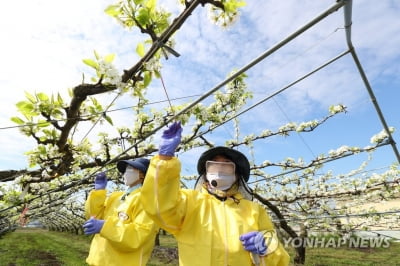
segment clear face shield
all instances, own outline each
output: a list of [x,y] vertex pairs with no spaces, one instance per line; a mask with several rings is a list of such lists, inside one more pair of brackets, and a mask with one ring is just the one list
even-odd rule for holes
[[222,190],[226,190],[230,188],[236,181],[235,168],[235,164],[232,162],[224,162],[210,161],[206,161],[206,178],[209,184],[212,189]]

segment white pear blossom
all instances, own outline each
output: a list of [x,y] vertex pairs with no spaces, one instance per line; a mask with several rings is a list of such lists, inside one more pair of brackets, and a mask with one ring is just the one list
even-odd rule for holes
[[[388,139],[388,132],[387,134],[386,130],[382,130],[382,131],[375,135],[371,137],[370,141],[373,145],[374,143],[377,144],[382,143],[387,137]],[[392,133],[394,132],[394,127],[389,127],[389,132]]]
[[346,110],[346,106],[344,105],[343,105],[339,104],[341,105],[334,105],[329,107],[329,112],[332,114],[336,114],[340,112],[342,112]]
[[103,82],[107,84],[110,84],[118,86],[123,86],[123,84],[121,84],[122,80],[121,76],[120,76],[119,72],[113,64],[104,60],[100,60],[98,64],[98,71],[101,76],[103,76]]

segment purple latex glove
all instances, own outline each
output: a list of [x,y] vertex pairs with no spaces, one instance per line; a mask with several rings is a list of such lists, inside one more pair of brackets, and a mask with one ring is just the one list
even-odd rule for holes
[[100,232],[103,226],[104,222],[104,220],[102,220],[96,219],[92,217],[83,224],[84,232],[86,235],[95,234]]
[[242,235],[240,236],[240,240],[245,250],[249,251],[253,253],[257,253],[259,255],[265,255],[267,251],[267,247],[265,243],[265,239],[263,233],[257,231],[253,231]]
[[96,174],[95,179],[95,189],[98,190],[105,189],[107,184],[107,177],[105,173],[103,172]]
[[162,137],[159,149],[159,154],[162,155],[170,156],[174,156],[174,153],[181,140],[182,127],[180,122],[174,122],[168,129],[164,131]]

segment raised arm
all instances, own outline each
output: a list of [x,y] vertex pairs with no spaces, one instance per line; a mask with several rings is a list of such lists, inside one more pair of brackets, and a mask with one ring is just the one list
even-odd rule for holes
[[179,160],[174,156],[175,148],[179,145],[181,138],[182,128],[179,122],[175,122],[166,130],[163,133],[159,150],[159,154],[154,156],[151,160],[143,186],[140,198],[145,211],[160,227],[173,234],[178,232],[185,215],[185,199],[180,190],[180,174],[181,166]]
[[94,183],[95,189],[91,191],[85,203],[85,215],[86,219],[88,219],[92,217],[96,217],[98,219],[103,219],[105,205],[104,205],[106,198],[106,190],[105,190],[107,183],[107,177],[105,173],[101,171],[101,173],[96,174]]

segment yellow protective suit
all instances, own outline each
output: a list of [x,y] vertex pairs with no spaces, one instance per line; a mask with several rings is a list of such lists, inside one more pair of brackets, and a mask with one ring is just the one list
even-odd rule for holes
[[124,200],[120,199],[125,192],[112,192],[109,197],[106,197],[106,190],[92,190],[85,204],[85,214],[87,219],[93,216],[98,219],[105,219],[104,224],[100,232],[94,236],[91,245],[89,255],[85,261],[90,265],[124,266],[127,265],[145,265],[150,257],[155,243],[155,237],[159,228],[145,213],[139,200],[140,187],[126,196]]
[[[164,229],[174,235],[178,243],[180,265],[189,266],[204,266],[235,265],[240,266],[253,265],[250,253],[244,249],[239,239],[240,235],[252,231],[273,230],[273,225],[266,211],[258,204],[243,198],[240,194],[235,195],[236,201],[230,198],[224,201],[219,200],[205,190],[201,191],[185,189],[180,189],[180,161],[174,157],[169,160],[161,160],[157,154],[152,158],[142,189],[140,197],[145,210],[154,221]],[[260,265],[278,266],[289,265],[289,256],[280,242],[278,248],[273,252],[261,258]]]

